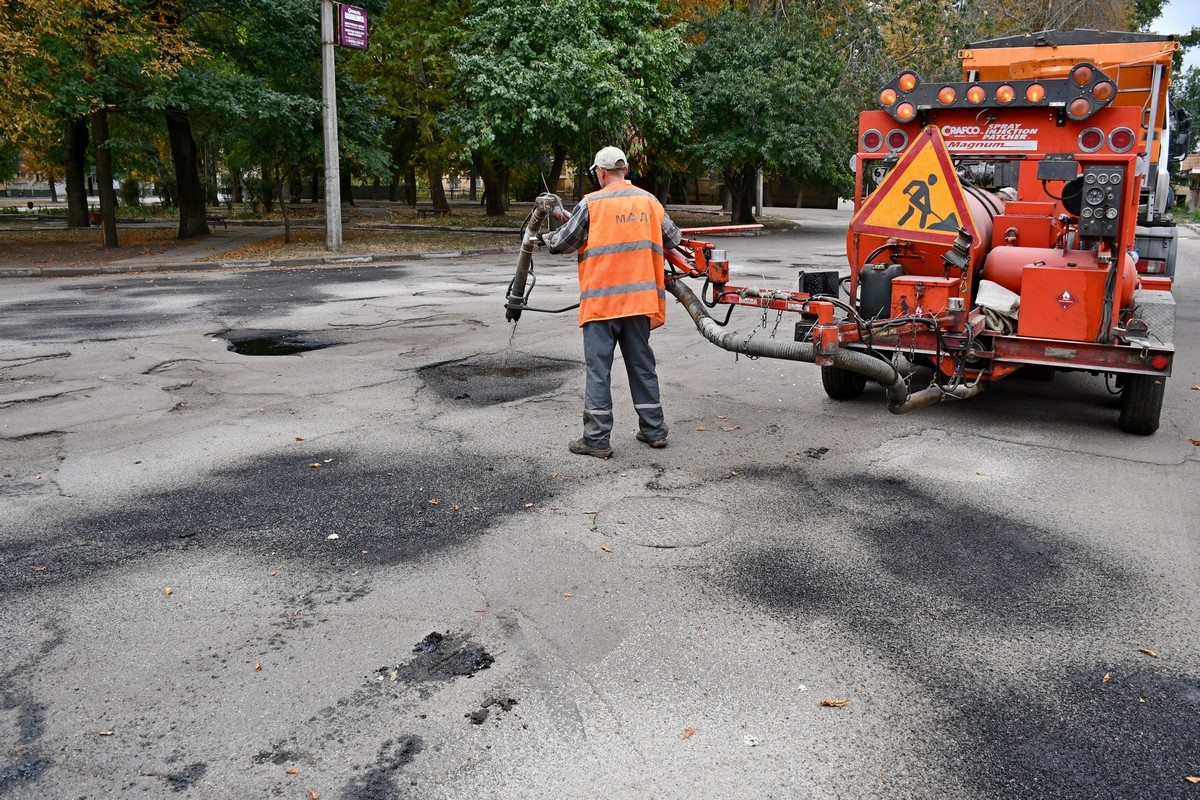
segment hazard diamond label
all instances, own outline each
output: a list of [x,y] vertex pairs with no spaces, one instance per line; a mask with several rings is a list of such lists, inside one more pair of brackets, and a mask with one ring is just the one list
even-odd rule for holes
[[1069,310],[1071,306],[1078,302],[1078,298],[1065,288],[1055,299],[1058,305],[1065,311]]

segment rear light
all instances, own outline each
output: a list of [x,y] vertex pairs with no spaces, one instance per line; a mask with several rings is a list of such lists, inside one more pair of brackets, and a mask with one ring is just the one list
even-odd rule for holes
[[1012,86],[1005,84],[997,88],[995,97],[998,102],[1006,105],[1011,103],[1015,98],[1015,91]]
[[1079,148],[1083,151],[1089,153],[1097,151],[1104,144],[1104,133],[1098,128],[1093,127],[1085,130],[1079,134],[1078,140]]
[[944,105],[950,105],[954,103],[957,98],[957,92],[953,87],[947,86],[939,90],[938,101]]
[[895,113],[897,119],[903,122],[910,121],[915,115],[915,107],[910,103],[906,102],[896,106]]
[[881,133],[876,130],[872,129],[863,133],[860,142],[863,150],[870,152],[874,152],[879,150],[883,143],[883,138]]
[[1087,64],[1078,64],[1072,70],[1070,74],[1071,80],[1077,85],[1083,87],[1093,80],[1093,68]]
[[908,135],[905,131],[896,129],[891,131],[887,136],[887,145],[890,150],[895,151],[903,150],[908,145]]
[[1114,152],[1123,153],[1132,148],[1136,140],[1133,130],[1123,127],[1114,130],[1109,134],[1108,139],[1109,146]]
[[1025,97],[1026,101],[1032,104],[1042,103],[1046,96],[1046,91],[1044,85],[1035,83],[1027,87],[1025,93]]
[[1090,101],[1081,97],[1071,101],[1068,107],[1068,115],[1074,119],[1084,119],[1090,116],[1092,108]]
[[1092,95],[1102,103],[1107,102],[1115,96],[1115,87],[1111,82],[1103,81],[1096,84],[1092,87]]
[[885,88],[880,92],[879,101],[881,105],[886,107],[894,104],[897,99],[897,94],[895,90],[890,88]]
[[1159,370],[1165,369],[1170,364],[1168,357],[1161,354],[1159,354],[1152,357],[1150,363],[1153,368]]
[[976,85],[969,88],[966,95],[968,102],[974,105],[977,105],[983,102],[986,98],[986,90],[981,86]]
[[901,91],[908,92],[912,91],[918,85],[919,80],[915,73],[909,72],[905,72],[900,75],[898,79],[898,84]]

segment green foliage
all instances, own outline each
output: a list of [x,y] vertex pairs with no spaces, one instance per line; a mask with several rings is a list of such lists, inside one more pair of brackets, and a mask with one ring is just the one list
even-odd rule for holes
[[689,150],[700,167],[716,171],[754,169],[787,172],[802,180],[821,179],[842,187],[848,182],[847,166],[856,127],[856,104],[848,101],[844,80],[847,65],[844,56],[803,17],[785,21],[724,11],[699,25],[704,36],[683,84],[692,101],[696,137]]
[[532,158],[540,145],[559,145],[571,153],[591,153],[599,144],[664,141],[684,136],[690,119],[688,101],[678,82],[689,58],[682,27],[665,28],[656,3],[651,0],[549,0],[534,5],[520,0],[480,0],[465,22],[469,36],[453,54],[458,73],[454,86],[463,101],[445,115],[469,149],[487,150],[511,160]]
[[119,194],[120,202],[127,207],[141,206],[141,183],[135,178],[126,178],[121,184]]

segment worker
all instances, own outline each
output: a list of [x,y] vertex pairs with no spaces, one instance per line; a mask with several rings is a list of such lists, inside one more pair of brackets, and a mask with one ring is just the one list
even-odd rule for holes
[[597,152],[591,169],[601,189],[584,196],[561,228],[543,238],[551,254],[577,252],[580,293],[579,320],[582,329],[586,370],[583,437],[568,444],[571,453],[607,459],[614,453],[609,439],[614,423],[611,387],[611,370],[615,349],[619,343],[629,380],[634,407],[640,423],[636,438],[654,448],[666,447],[668,431],[661,401],[654,354],[649,341],[650,331],[665,322],[664,249],[677,247],[682,235],[657,198],[627,181],[628,163],[624,151],[610,145]]

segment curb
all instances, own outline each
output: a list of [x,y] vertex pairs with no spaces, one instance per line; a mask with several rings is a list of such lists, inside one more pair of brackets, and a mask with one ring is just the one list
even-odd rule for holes
[[498,248],[483,248],[435,253],[395,253],[358,256],[320,256],[238,261],[207,261],[126,263],[118,262],[106,265],[34,268],[12,267],[0,267],[0,278],[42,278],[165,272],[287,268],[304,267],[332,267],[336,268],[374,265],[389,266],[401,261],[422,260],[445,260],[486,255],[515,254],[520,251],[520,246],[507,246]]

